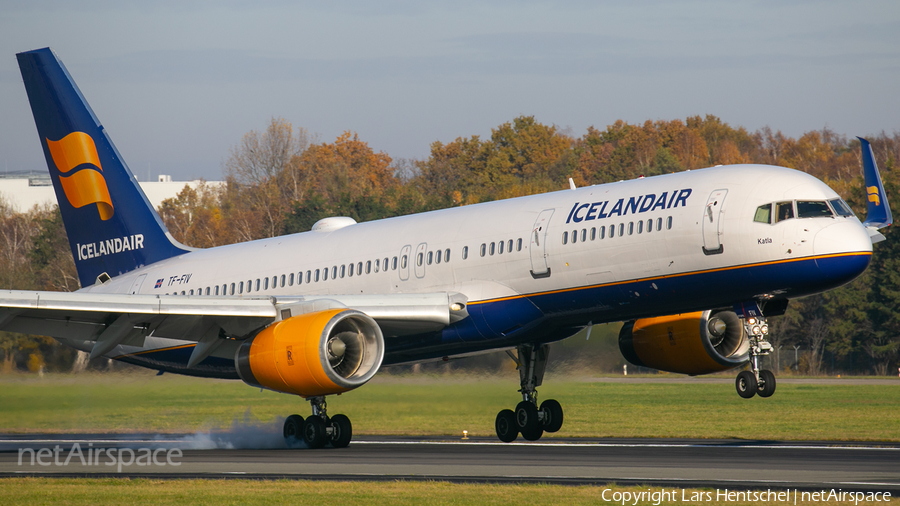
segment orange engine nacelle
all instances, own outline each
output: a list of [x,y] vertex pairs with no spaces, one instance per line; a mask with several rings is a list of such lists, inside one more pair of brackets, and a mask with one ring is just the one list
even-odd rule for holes
[[624,357],[632,364],[672,372],[693,375],[706,374],[726,370],[743,364],[748,360],[749,343],[741,321],[734,312],[725,310],[707,311],[627,321],[619,333],[619,346]]
[[236,353],[235,360],[237,371],[242,380],[251,385],[306,397],[341,393],[363,385],[378,371],[384,357],[384,339],[378,324],[362,312],[350,309],[332,309],[297,316],[276,322],[241,344]]

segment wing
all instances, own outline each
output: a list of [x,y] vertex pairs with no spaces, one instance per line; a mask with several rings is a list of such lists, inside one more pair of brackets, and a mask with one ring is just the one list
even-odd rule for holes
[[20,291],[2,291],[0,295],[0,330],[48,336],[67,341],[92,342],[91,358],[103,356],[121,345],[143,348],[148,337],[197,342],[187,367],[192,367],[204,359],[225,339],[246,339],[276,321],[307,313],[337,308],[350,308],[364,312],[378,323],[385,337],[391,337],[439,330],[466,317],[466,296],[448,292],[412,294],[303,296],[295,297],[239,297],[170,296]]

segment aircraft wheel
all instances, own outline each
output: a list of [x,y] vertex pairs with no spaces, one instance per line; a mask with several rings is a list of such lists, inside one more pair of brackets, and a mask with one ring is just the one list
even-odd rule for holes
[[543,415],[543,431],[554,433],[560,430],[563,422],[563,410],[559,402],[553,399],[548,399],[541,403],[540,411]]
[[326,442],[326,435],[325,424],[321,417],[317,416],[310,416],[304,421],[302,434],[305,444],[311,449],[317,449],[322,447]]
[[539,418],[537,409],[533,403],[526,401],[522,401],[517,406],[515,412],[517,426],[519,431],[526,440],[533,441],[540,439],[543,433],[543,426]]
[[519,433],[515,414],[512,410],[504,409],[498,413],[495,423],[496,432],[499,439],[504,442],[511,442],[515,440]]
[[352,438],[352,426],[348,417],[342,414],[338,414],[330,419],[333,430],[333,433],[331,437],[331,443],[334,448],[345,448],[349,445]]
[[737,376],[735,384],[737,392],[742,398],[750,399],[757,393],[758,385],[755,375],[750,371],[742,371]]
[[287,444],[289,447],[298,441],[301,437],[304,421],[302,416],[296,414],[288,416],[284,423],[283,430],[283,435]]
[[761,397],[769,397],[774,394],[776,387],[776,380],[774,374],[768,370],[761,370],[759,374],[761,380],[758,385],[758,389],[757,394]]

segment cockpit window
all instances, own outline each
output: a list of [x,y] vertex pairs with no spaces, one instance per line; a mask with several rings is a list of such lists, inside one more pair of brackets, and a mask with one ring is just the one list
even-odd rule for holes
[[831,205],[837,215],[844,217],[854,216],[853,211],[849,207],[843,200],[838,198],[828,201]]
[[799,219],[800,218],[833,217],[833,215],[830,209],[824,201],[797,201],[797,211]]
[[772,204],[765,204],[758,207],[754,216],[754,222],[764,223],[768,224],[771,223],[771,214]]
[[776,222],[778,222],[793,218],[794,217],[793,210],[793,204],[792,200],[787,202],[782,202],[776,203]]

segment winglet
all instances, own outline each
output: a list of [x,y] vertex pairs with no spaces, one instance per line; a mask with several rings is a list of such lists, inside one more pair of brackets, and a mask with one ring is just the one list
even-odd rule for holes
[[867,215],[864,225],[868,228],[876,230],[892,225],[892,215],[885,191],[870,143],[866,139],[859,137],[863,162],[865,187],[867,196]]

